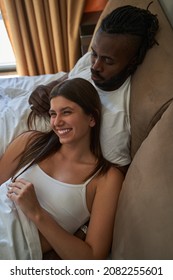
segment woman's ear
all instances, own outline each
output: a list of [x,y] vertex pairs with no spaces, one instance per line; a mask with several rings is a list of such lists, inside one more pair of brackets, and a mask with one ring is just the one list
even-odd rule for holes
[[94,127],[96,123],[95,119],[91,114],[90,122],[89,126],[90,124],[90,127]]

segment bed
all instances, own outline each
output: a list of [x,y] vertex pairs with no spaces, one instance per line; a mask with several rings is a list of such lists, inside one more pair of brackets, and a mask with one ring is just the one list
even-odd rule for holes
[[[173,259],[173,247],[172,243],[173,229],[172,221],[173,213],[173,208],[172,204],[173,196],[173,190],[172,186],[173,178],[172,166],[173,158],[173,89],[173,30],[166,16],[163,11],[159,1],[155,0],[151,6],[151,11],[158,15],[161,27],[158,35],[159,47],[154,47],[147,55],[144,62],[136,72],[132,79],[130,107],[131,127],[131,152],[132,162],[129,168],[122,187],[115,222],[111,259]],[[30,94],[35,87],[40,84],[45,84],[60,77],[65,73],[61,72],[53,75],[46,75],[35,77],[0,78],[0,156],[2,154],[9,143],[14,137],[22,131],[27,129],[26,122],[30,109],[27,101]],[[128,4],[146,8],[150,1],[126,0],[109,0],[100,18],[101,19],[109,12],[116,7]],[[44,125],[39,123],[40,129],[44,129]]]

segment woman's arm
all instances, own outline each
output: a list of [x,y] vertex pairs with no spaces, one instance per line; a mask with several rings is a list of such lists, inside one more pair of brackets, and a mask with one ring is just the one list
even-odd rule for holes
[[34,187],[32,184],[22,179],[19,179],[15,182],[11,184],[12,188],[9,192],[9,198],[16,202],[29,219],[30,219],[34,222],[38,229],[62,259],[106,259],[109,253],[111,247],[115,214],[119,195],[124,177],[120,171],[115,168],[111,168],[107,174],[98,179],[97,190],[95,196],[91,214],[90,222],[88,228],[86,239],[87,240],[83,241],[65,231],[62,227],[57,224],[52,218],[39,204],[35,194]]

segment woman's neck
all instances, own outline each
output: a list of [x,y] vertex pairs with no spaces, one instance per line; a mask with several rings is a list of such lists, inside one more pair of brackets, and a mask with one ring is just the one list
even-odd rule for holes
[[59,153],[65,160],[67,160],[73,162],[78,162],[95,163],[96,161],[96,159],[92,152],[91,152],[89,148],[86,148],[86,147],[82,149],[76,146],[72,148],[67,145],[64,145],[60,148]]

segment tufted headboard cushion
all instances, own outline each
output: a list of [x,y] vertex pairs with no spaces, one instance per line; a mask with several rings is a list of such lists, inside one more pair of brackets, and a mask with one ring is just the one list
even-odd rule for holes
[[[153,126],[158,120],[169,104],[173,96],[173,30],[162,9],[158,0],[154,0],[149,9],[151,12],[158,15],[160,25],[160,29],[157,35],[157,39],[159,46],[155,45],[151,50],[149,50],[142,64],[138,68],[132,78],[132,82],[130,106],[131,130],[131,154],[133,159],[135,154]],[[140,1],[138,0],[109,0],[103,12],[102,13],[95,29],[96,31],[101,21],[100,20],[117,7],[125,5],[134,5],[145,9],[151,1],[147,0]]]

